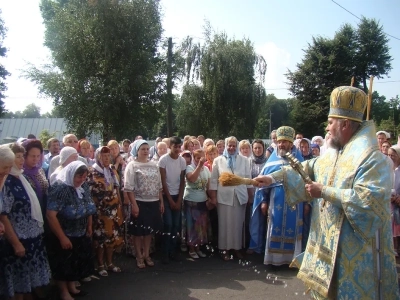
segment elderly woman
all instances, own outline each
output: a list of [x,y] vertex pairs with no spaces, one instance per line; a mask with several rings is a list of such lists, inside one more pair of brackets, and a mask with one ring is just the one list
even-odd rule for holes
[[222,259],[226,261],[230,259],[229,250],[233,249],[238,258],[243,258],[241,251],[243,247],[243,230],[246,206],[248,201],[253,198],[254,193],[253,186],[248,186],[242,185],[231,187],[226,187],[219,185],[218,178],[222,172],[226,172],[233,173],[241,177],[250,178],[251,174],[250,166],[248,158],[238,155],[238,142],[236,138],[232,136],[225,139],[225,147],[224,154],[215,159],[212,168],[210,188],[210,196],[212,204],[217,205],[218,215],[218,248],[220,249]]
[[93,262],[91,237],[92,233],[92,215],[97,211],[91,197],[89,187],[86,181],[88,170],[87,166],[81,161],[74,161],[64,168],[58,175],[55,183],[50,190],[47,209],[47,217],[53,235],[49,236],[47,245],[52,275],[60,290],[60,298],[66,300],[72,300],[76,297],[87,295],[87,293],[76,288],[75,282],[92,274],[94,269]]
[[72,162],[78,160],[78,153],[76,149],[72,147],[69,146],[65,146],[60,152],[59,157],[59,161],[60,165],[59,166],[51,175],[49,181],[51,186],[55,183],[57,176],[62,169]]
[[[23,174],[24,159],[25,149],[18,144],[14,143],[10,147],[15,156],[13,167],[4,184],[3,205],[0,217],[0,221],[5,225],[6,239],[1,259],[0,266],[2,278],[0,282],[0,294],[2,293],[9,297],[16,299],[31,299],[33,290],[37,289],[48,284],[50,280],[50,270],[45,247],[42,236],[44,232],[44,225],[42,213],[39,201],[36,194],[31,185]],[[2,166],[2,175],[8,171],[12,157],[12,153],[5,158],[8,163]],[[3,175],[1,182],[5,179]]]
[[28,139],[21,144],[25,149],[25,160],[23,168],[24,172],[32,186],[33,186],[42,209],[43,214],[44,216],[47,204],[47,196],[48,192],[49,184],[42,166],[44,160],[43,149],[41,142],[37,140]]
[[129,234],[133,235],[134,246],[136,251],[136,255],[137,267],[141,269],[145,267],[146,264],[151,267],[155,265],[150,256],[150,247],[152,239],[152,233],[156,232],[162,229],[162,220],[161,215],[164,211],[164,207],[162,195],[162,188],[160,172],[155,162],[149,160],[149,146],[147,141],[143,140],[139,140],[133,148],[131,153],[134,158],[127,166],[125,170],[124,183],[124,189],[131,204],[131,218],[128,229]]
[[[113,264],[113,254],[116,249],[119,252],[124,242],[123,231],[123,226],[122,203],[121,204],[118,176],[115,169],[110,167],[111,160],[110,149],[106,146],[96,149],[95,156],[95,163],[92,170],[89,174],[89,183],[92,197],[97,209],[97,213],[93,218],[93,239],[94,245],[97,251],[98,271],[100,276],[107,276],[109,271],[116,273],[121,272],[121,269]],[[106,264],[104,264],[104,254],[106,259]]]

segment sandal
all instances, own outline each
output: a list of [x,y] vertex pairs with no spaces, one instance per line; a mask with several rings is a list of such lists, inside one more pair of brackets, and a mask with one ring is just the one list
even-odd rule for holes
[[140,269],[146,268],[145,267],[144,259],[142,258],[136,258],[137,263],[137,267]]
[[189,252],[189,256],[194,259],[198,259],[199,257],[197,253],[195,252]]
[[105,267],[106,266],[102,265],[98,267],[98,274],[103,277],[107,277],[108,275],[108,273],[106,269],[105,271]]
[[111,264],[107,266],[108,271],[112,271],[114,273],[120,273],[121,271],[122,270],[118,267],[112,264]]
[[154,263],[150,257],[145,257],[147,258],[144,258],[145,263],[149,266],[152,267],[154,266]]
[[230,259],[229,252],[227,251],[221,251],[220,254],[221,258],[225,261],[229,261]]

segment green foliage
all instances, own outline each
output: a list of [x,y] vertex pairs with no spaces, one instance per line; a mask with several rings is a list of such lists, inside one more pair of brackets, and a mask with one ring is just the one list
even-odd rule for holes
[[56,136],[56,132],[50,133],[47,129],[43,129],[40,133],[39,135],[39,139],[41,142],[44,149],[47,149],[47,141],[51,138],[57,137]]
[[41,0],[41,10],[45,26],[45,45],[50,49],[53,59],[51,64],[40,69],[32,65],[25,75],[38,85],[40,93],[52,98],[55,106],[67,120],[69,129],[84,137],[94,131],[102,132],[104,141],[114,136],[118,139],[129,136],[138,129],[152,125],[158,118],[158,109],[162,92],[162,80],[159,70],[160,58],[157,51],[162,32],[158,0],[143,0],[121,1],[103,0],[91,1],[71,0],[67,1]]
[[234,135],[239,139],[253,136],[256,125],[258,121],[260,104],[266,95],[262,84],[266,70],[265,60],[260,56],[256,55],[252,43],[247,39],[239,40],[231,39],[224,33],[211,34],[211,27],[206,23],[205,45],[193,45],[189,37],[184,43],[187,50],[186,68],[187,72],[187,84],[183,91],[177,114],[177,125],[181,134],[203,134],[210,137],[219,138]]
[[385,96],[380,96],[378,92],[374,91],[372,95],[371,115],[371,119],[373,119],[374,120],[376,124],[380,124],[382,120],[387,120],[392,113],[390,103],[387,101]]
[[[5,109],[4,101],[3,100],[5,97],[4,93],[7,89],[5,81],[6,77],[10,75],[10,74],[5,68],[1,62],[0,63],[0,116],[1,116],[6,112]],[[1,17],[1,9],[0,12],[0,58],[5,57],[6,55],[7,50],[3,45],[4,37],[5,39],[7,29],[6,28],[4,22]]]
[[382,27],[374,20],[363,18],[357,29],[348,24],[343,25],[336,33],[333,39],[321,37],[313,37],[305,52],[302,62],[298,64],[295,71],[289,71],[286,75],[289,82],[289,89],[291,93],[297,100],[291,113],[292,124],[296,130],[303,132],[307,137],[324,131],[324,125],[329,109],[329,95],[335,87],[350,84],[351,77],[355,75],[355,85],[362,83],[366,92],[365,81],[371,75],[380,78],[391,70],[391,58],[388,51],[387,40],[383,33]]
[[383,30],[383,26],[379,25],[379,22],[373,19],[368,19],[364,17],[358,25],[357,33],[357,37],[355,61],[355,68],[354,72],[357,82],[362,83],[364,91],[367,91],[367,87],[366,80],[370,78],[370,76],[374,76],[378,78],[383,78],[383,75],[387,75],[392,68],[391,63],[392,59],[389,53],[390,49],[388,45],[389,40]]
[[15,113],[11,112],[8,111],[4,113],[3,117],[6,118],[38,118],[42,117],[40,113],[41,108],[33,103],[32,103],[28,105],[27,105],[23,111],[16,111]]

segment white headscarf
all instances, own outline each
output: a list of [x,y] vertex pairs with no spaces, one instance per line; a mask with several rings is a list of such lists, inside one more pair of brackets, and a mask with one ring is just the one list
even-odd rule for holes
[[19,178],[29,198],[31,205],[31,215],[32,219],[36,220],[41,228],[42,227],[44,223],[43,219],[42,212],[39,201],[34,190],[33,189],[31,185],[23,175],[23,170],[22,170],[18,168],[14,165],[11,170],[10,173],[12,175]]
[[87,166],[81,161],[74,161],[69,164],[64,168],[59,173],[56,178],[57,181],[61,181],[67,185],[75,188],[78,195],[79,199],[82,199],[83,197],[84,190],[81,186],[77,187],[74,186],[74,180],[75,174],[78,168],[82,166]]

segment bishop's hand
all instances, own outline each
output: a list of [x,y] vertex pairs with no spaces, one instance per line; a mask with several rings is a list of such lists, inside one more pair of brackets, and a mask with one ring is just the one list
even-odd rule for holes
[[258,182],[258,187],[268,186],[272,184],[272,177],[267,175],[260,175],[254,178],[254,180]]

